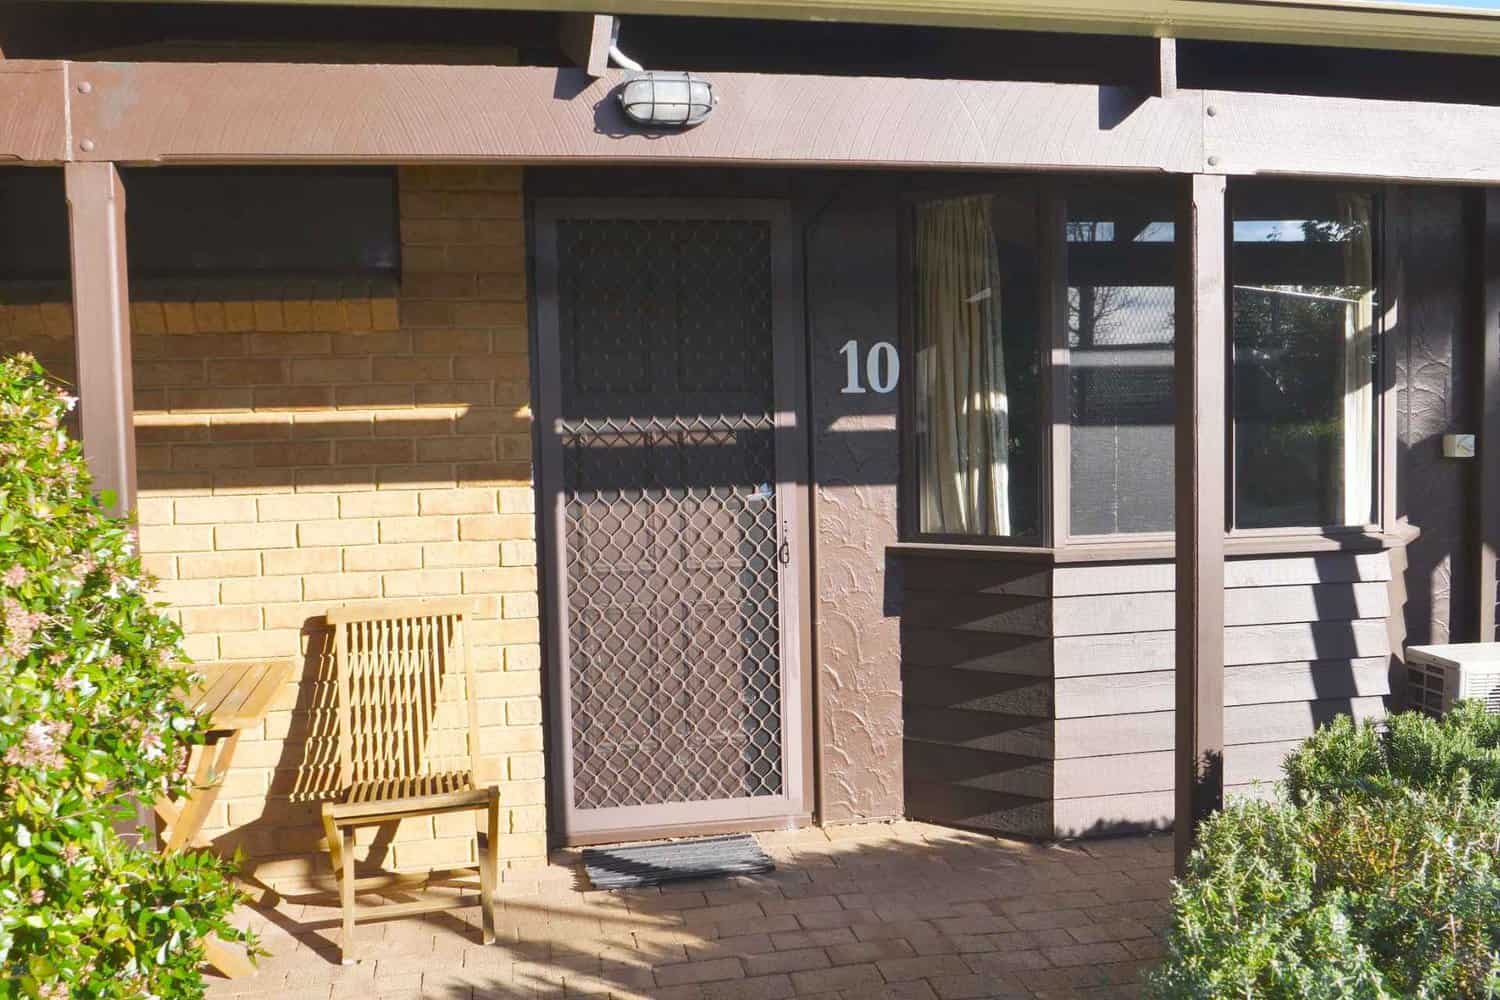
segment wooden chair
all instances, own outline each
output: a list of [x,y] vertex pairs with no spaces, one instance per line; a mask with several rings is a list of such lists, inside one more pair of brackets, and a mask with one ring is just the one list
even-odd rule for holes
[[[351,965],[357,958],[354,937],[356,923],[467,905],[473,897],[387,903],[359,913],[355,894],[411,882],[412,873],[354,876],[355,829],[454,812],[479,811],[485,814],[484,832],[478,839],[483,942],[494,942],[494,899],[498,869],[499,789],[475,784],[479,741],[474,675],[465,630],[466,602],[451,600],[412,600],[345,606],[328,611],[327,620],[334,630],[338,715],[339,799],[322,805],[322,822],[343,908],[342,962]],[[451,883],[474,872],[473,866],[427,873],[427,885]],[[459,735],[467,729],[467,746],[460,749]]]

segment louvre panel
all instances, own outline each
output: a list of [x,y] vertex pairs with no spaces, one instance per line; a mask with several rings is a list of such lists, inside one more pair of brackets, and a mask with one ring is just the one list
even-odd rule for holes
[[771,240],[769,222],[665,219],[568,219],[557,226],[563,497],[573,809],[643,806],[784,794],[780,596],[782,516],[775,486]]

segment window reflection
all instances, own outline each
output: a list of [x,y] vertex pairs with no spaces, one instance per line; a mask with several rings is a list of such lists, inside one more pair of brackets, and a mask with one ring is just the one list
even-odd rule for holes
[[1173,344],[1175,303],[1173,202],[1168,191],[1101,186],[1077,191],[1068,197],[1067,240],[1067,293],[1068,379],[1071,450],[1070,533],[1084,535],[1170,531],[1173,527]]
[[1235,525],[1242,528],[1359,525],[1374,522],[1376,393],[1375,321],[1377,312],[1373,242],[1374,198],[1369,194],[1326,185],[1245,183],[1232,190],[1233,238],[1231,257],[1233,349],[1234,480]]

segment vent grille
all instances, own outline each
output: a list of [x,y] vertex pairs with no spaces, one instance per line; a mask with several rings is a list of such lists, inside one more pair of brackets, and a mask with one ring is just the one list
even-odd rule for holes
[[1478,700],[1484,702],[1489,713],[1500,714],[1500,667],[1457,666],[1422,662],[1414,658],[1408,662],[1408,697],[1411,707],[1439,716],[1449,711],[1457,700]]

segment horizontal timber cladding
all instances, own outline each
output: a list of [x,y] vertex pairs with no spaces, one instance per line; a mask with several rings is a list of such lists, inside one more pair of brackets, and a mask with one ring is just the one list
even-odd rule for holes
[[909,816],[1016,835],[1046,837],[1053,834],[1054,708],[1051,566],[1024,559],[969,560],[911,554],[904,559],[901,635],[906,810]]
[[[1170,561],[1047,565],[1028,558],[974,560],[912,552],[905,556],[902,635],[907,806],[910,815],[1016,834],[1074,836],[1170,825],[1172,811],[1175,676],[1173,566]],[[1390,558],[1378,552],[1233,558],[1226,565],[1225,769],[1230,793],[1257,794],[1257,782],[1275,782],[1287,750],[1340,713],[1366,718],[1383,715],[1389,688]]]

